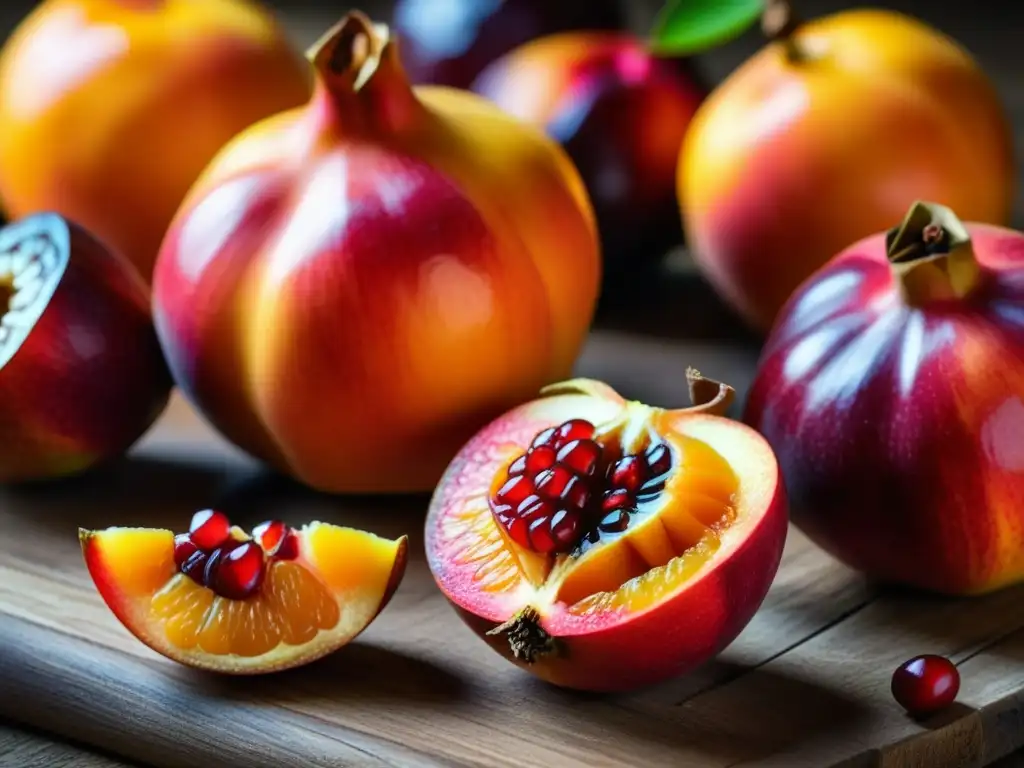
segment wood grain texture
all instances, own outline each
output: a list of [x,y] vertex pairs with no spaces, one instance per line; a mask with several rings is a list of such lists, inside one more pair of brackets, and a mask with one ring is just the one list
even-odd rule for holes
[[77,747],[55,740],[50,736],[16,727],[8,723],[0,722],[0,768],[129,768],[128,764],[121,761],[87,752]]
[[[177,768],[216,759],[218,765],[287,768],[336,765],[514,766],[524,764],[686,766],[983,766],[1024,744],[1024,617],[1016,609],[1024,593],[1013,589],[978,600],[947,600],[874,589],[792,531],[779,577],[754,622],[720,658],[691,675],[642,692],[613,696],[586,695],[553,689],[498,658],[460,623],[434,585],[423,558],[421,530],[426,497],[337,499],[314,494],[275,478],[213,436],[178,398],[159,425],[127,460],[92,476],[55,485],[0,493],[0,694],[0,713],[150,765]],[[220,504],[244,525],[272,515],[296,522],[314,518],[364,527],[385,535],[411,534],[409,571],[392,604],[356,643],[307,668],[261,678],[226,679],[194,672],[162,659],[134,640],[103,606],[83,567],[75,529],[124,524],[182,527],[195,507]],[[629,395],[669,405],[682,401],[687,363],[746,387],[755,358],[750,348],[676,344],[596,332],[582,360],[580,374],[601,375]],[[950,654],[964,670],[964,689],[957,708],[936,720],[919,724],[906,718],[888,695],[889,674],[900,661],[922,651]]]

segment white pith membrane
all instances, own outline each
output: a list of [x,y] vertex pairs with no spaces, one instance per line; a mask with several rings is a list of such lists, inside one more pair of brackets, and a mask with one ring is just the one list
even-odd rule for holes
[[[602,534],[598,544],[586,544],[569,554],[543,556],[525,549],[510,539],[491,513],[488,499],[479,494],[461,498],[458,489],[453,491],[449,512],[441,517],[437,548],[455,555],[482,600],[474,601],[480,616],[502,623],[490,633],[507,634],[515,656],[529,662],[533,653],[542,653],[548,636],[539,625],[554,626],[561,635],[584,632],[625,615],[634,616],[652,608],[703,574],[716,552],[732,549],[761,515],[741,512],[750,501],[762,502],[762,493],[755,489],[752,498],[742,499],[746,485],[739,480],[750,468],[727,443],[733,436],[727,428],[723,441],[721,420],[688,419],[685,432],[668,427],[680,412],[667,412],[638,403],[621,401],[602,405],[604,419],[590,418],[597,428],[596,439],[606,446],[617,446],[613,458],[642,452],[652,441],[668,444],[673,462],[664,489],[656,496],[640,503],[627,528],[620,533]],[[529,446],[529,435],[515,445],[506,444],[479,468],[490,475],[489,498],[503,482],[508,466]],[[699,400],[711,416],[725,411],[733,391],[722,385],[721,403]],[[544,413],[550,427],[561,417],[587,418],[588,412],[564,409],[554,417]],[[725,447],[727,456],[712,446],[713,442]]]
[[60,281],[66,267],[70,245],[67,227],[59,217],[51,214],[43,214],[6,226],[0,233],[0,334],[0,368],[7,364],[20,348],[44,312]]

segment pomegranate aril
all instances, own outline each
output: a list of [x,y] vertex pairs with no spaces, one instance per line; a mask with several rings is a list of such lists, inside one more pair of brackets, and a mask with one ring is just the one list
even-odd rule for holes
[[648,448],[645,456],[649,471],[649,477],[658,477],[667,473],[671,468],[672,462],[671,453],[667,445],[663,443],[659,443]]
[[216,577],[216,571],[223,556],[225,550],[218,548],[209,554],[203,574],[201,583],[208,587],[211,587]]
[[521,546],[528,548],[530,547],[530,541],[527,521],[523,518],[512,517],[509,524],[504,527],[511,539]]
[[557,438],[556,432],[557,428],[553,427],[544,430],[536,435],[530,446],[536,448],[542,446],[553,446]]
[[550,526],[552,534],[560,550],[565,550],[570,548],[578,541],[581,518],[577,510],[560,509],[551,519]]
[[592,440],[582,440],[578,439],[567,443],[558,451],[557,458],[558,463],[570,468],[578,474],[584,476],[591,476],[594,472],[602,453],[601,445]]
[[231,529],[230,522],[226,515],[218,511],[207,509],[195,513],[190,524],[189,534],[194,544],[200,549],[209,551],[221,545],[230,537]]
[[287,532],[287,525],[281,521],[277,520],[271,520],[263,523],[255,527],[252,531],[253,538],[257,541],[264,550],[269,553],[276,549],[280,544]]
[[[211,556],[212,578],[208,578],[208,585],[218,594],[228,599],[241,600],[251,596],[259,587],[263,580],[265,560],[263,550],[254,542],[247,542],[226,552],[219,550],[222,554],[215,566]],[[207,567],[207,575],[211,576],[211,566]]]
[[531,449],[526,455],[524,461],[525,469],[526,473],[535,476],[539,473],[550,468],[555,464],[557,451],[552,447],[548,446],[542,446],[540,447]]
[[547,516],[540,516],[529,523],[529,538],[531,548],[535,551],[544,554],[552,553],[556,548],[556,543],[551,532],[551,518]]
[[648,482],[642,486],[637,496],[638,501],[649,501],[655,498],[664,490],[665,484],[663,480],[654,480]]
[[553,511],[553,503],[549,500],[533,495],[522,501],[516,511],[517,516],[531,522],[538,517],[549,517]]
[[630,516],[628,512],[624,509],[619,509],[606,515],[601,521],[598,526],[599,530],[603,532],[610,533],[622,532],[628,527]]
[[517,505],[534,493],[534,485],[532,480],[524,475],[520,475],[509,479],[496,493],[496,499],[499,503],[506,504]]
[[510,478],[524,474],[526,472],[527,464],[527,460],[525,454],[519,457],[510,465],[507,473]]
[[585,481],[579,477],[574,477],[567,486],[561,497],[567,504],[570,507],[582,510],[588,505],[590,498],[590,491]]
[[209,555],[201,550],[197,550],[180,566],[180,570],[187,576],[199,584],[204,585],[204,575]]
[[299,556],[300,552],[299,539],[293,530],[289,530],[279,546],[273,555],[276,560],[294,560]]
[[175,535],[174,544],[174,559],[176,567],[180,569],[187,560],[195,553],[199,550],[188,533]]
[[563,466],[555,466],[539,474],[534,481],[537,492],[551,499],[560,499],[572,480],[576,479],[572,471]]
[[632,507],[635,503],[633,498],[629,492],[623,489],[616,489],[606,493],[602,501],[602,511],[607,512]]
[[563,423],[556,429],[556,439],[558,448],[574,440],[581,439],[589,440],[593,437],[596,430],[595,426],[588,421],[581,419],[574,419]]
[[608,478],[610,485],[614,488],[624,489],[634,493],[646,478],[647,467],[643,457],[635,455],[628,455],[618,460],[609,470]]

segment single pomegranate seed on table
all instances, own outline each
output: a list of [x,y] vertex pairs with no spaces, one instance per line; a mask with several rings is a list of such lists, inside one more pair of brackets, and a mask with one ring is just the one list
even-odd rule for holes
[[892,676],[891,691],[896,701],[910,714],[915,717],[921,717],[935,713],[951,705],[959,692],[960,682],[959,672],[953,662],[942,656],[926,654],[910,659],[899,666]]
[[220,512],[208,509],[200,511],[193,516],[189,530],[189,535],[192,541],[200,550],[212,550],[224,543],[230,536],[230,522],[226,515]]

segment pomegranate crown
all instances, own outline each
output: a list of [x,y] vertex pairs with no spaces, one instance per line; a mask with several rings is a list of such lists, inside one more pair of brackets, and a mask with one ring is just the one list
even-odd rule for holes
[[323,75],[346,80],[349,88],[357,92],[367,83],[377,70],[386,53],[395,45],[387,24],[375,23],[361,11],[351,11],[309,48],[306,55],[316,70]]

